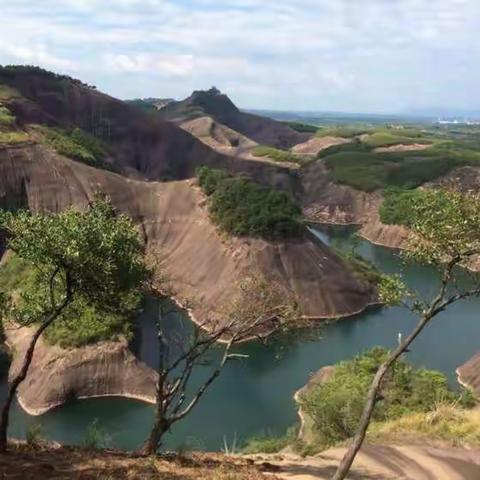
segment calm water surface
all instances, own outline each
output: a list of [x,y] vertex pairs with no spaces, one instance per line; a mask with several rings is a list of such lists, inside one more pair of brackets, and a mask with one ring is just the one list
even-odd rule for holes
[[[186,446],[199,449],[218,450],[222,448],[225,440],[231,445],[235,437],[238,443],[249,437],[266,433],[281,434],[296,421],[296,410],[292,397],[295,391],[305,384],[311,374],[323,366],[347,359],[364,350],[376,345],[392,346],[396,344],[399,331],[405,334],[415,325],[415,318],[402,308],[373,308],[358,316],[331,323],[308,335],[297,334],[273,341],[268,347],[252,344],[242,346],[239,351],[249,355],[248,359],[229,363],[217,381],[189,417],[176,425],[167,442],[167,447],[174,448]],[[28,425],[33,422],[42,424],[47,438],[66,443],[81,443],[89,424],[96,418],[108,434],[111,445],[120,448],[136,448],[145,440],[153,415],[153,406],[119,397],[81,401],[61,408],[38,417],[29,417],[16,404],[12,414],[10,435],[23,437]],[[412,346],[409,359],[417,365],[441,370],[447,375],[451,384],[455,385],[455,369],[480,349],[480,304],[478,300],[469,300],[452,307],[424,331]],[[438,284],[438,276],[431,269],[415,266],[404,267],[395,251],[375,246],[365,241],[360,241],[356,252],[370,260],[381,270],[387,273],[402,272],[410,285],[428,296]],[[157,312],[157,303],[153,299],[148,301],[139,322],[142,328],[137,347],[139,356],[150,365],[156,365],[156,342],[152,320]],[[331,230],[317,234],[326,242],[339,249],[348,250],[353,245],[351,230]],[[178,313],[168,317],[170,332],[188,332],[192,327],[188,319]],[[202,367],[194,381],[199,382],[208,372],[208,367]]]

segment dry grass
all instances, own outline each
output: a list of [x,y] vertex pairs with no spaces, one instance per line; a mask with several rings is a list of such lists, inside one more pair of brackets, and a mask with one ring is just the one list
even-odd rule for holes
[[411,440],[420,441],[424,440],[445,442],[453,446],[480,447],[480,409],[464,410],[452,404],[440,403],[432,412],[410,414],[388,422],[372,424],[369,430],[369,440],[378,443],[385,443]]
[[[115,451],[89,451],[77,448],[60,448],[36,449],[30,448],[23,444],[15,444],[7,454],[0,456],[0,480],[58,480],[63,479],[100,480],[194,480],[199,479],[222,480],[262,480],[266,478],[252,462],[244,459],[227,457],[220,454],[198,454],[186,456],[147,457]],[[274,480],[275,476],[267,478]]]

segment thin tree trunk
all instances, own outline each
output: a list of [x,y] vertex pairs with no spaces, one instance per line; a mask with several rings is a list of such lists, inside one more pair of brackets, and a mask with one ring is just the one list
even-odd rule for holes
[[158,315],[156,323],[157,329],[157,337],[159,349],[158,370],[158,379],[156,387],[156,408],[154,422],[148,438],[143,448],[143,453],[147,455],[152,455],[156,453],[160,445],[161,439],[166,432],[170,428],[170,424],[166,421],[166,412],[164,399],[166,378],[165,368],[168,355],[168,346],[164,335],[162,322],[164,317],[163,306],[164,299],[163,295],[160,299]]
[[157,451],[160,446],[162,437],[170,428],[170,424],[166,421],[165,417],[165,413],[163,412],[163,408],[157,408],[154,424],[152,428],[148,439],[143,449],[143,453],[147,455],[154,455]]
[[35,347],[38,340],[41,335],[45,330],[58,316],[70,301],[71,295],[69,292],[60,306],[55,309],[49,316],[46,321],[42,323],[33,336],[27,349],[22,367],[16,377],[11,381],[7,397],[1,412],[0,423],[0,453],[6,452],[7,448],[7,434],[9,419],[10,408],[19,386],[25,379],[32,360]]
[[409,346],[427,324],[432,317],[429,313],[423,317],[409,336],[392,352],[384,363],[379,368],[375,375],[369,390],[363,412],[362,413],[357,431],[349,447],[339,465],[336,472],[331,480],[343,480],[345,479],[364,440],[378,396],[384,378],[389,369],[402,354],[407,350]]

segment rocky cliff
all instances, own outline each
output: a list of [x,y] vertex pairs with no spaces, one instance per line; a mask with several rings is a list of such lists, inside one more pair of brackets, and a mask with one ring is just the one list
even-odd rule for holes
[[[22,408],[31,415],[40,415],[69,401],[86,398],[110,396],[122,396],[152,403],[155,401],[155,385],[156,373],[144,364],[136,359],[129,349],[126,340],[103,342],[80,348],[65,349],[49,345],[41,337],[37,344],[30,369],[24,382],[20,385],[17,397]],[[34,329],[9,324],[6,329],[7,342],[14,354],[9,376],[14,376],[20,369]]]
[[469,360],[459,367],[456,370],[458,381],[461,385],[473,389],[476,394],[480,396],[480,352],[479,352]]
[[336,184],[332,182],[327,169],[323,161],[319,160],[301,170],[300,176],[302,205],[305,217],[312,222],[345,225],[357,225],[359,229],[359,234],[373,243],[392,248],[403,248],[409,231],[402,226],[394,225],[386,225],[381,222],[378,211],[382,201],[381,193],[368,193],[354,189],[348,186]]

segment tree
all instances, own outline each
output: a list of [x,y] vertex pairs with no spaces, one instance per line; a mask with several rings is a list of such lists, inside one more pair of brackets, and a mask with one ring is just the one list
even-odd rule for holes
[[23,326],[34,325],[38,326],[30,341],[21,368],[10,381],[8,393],[1,415],[0,426],[0,451],[4,452],[7,447],[7,433],[10,407],[19,386],[27,375],[37,341],[45,330],[58,319],[69,305],[77,301],[86,306],[93,306],[97,312],[116,313],[131,307],[133,298],[139,300],[142,286],[149,276],[149,272],[144,263],[144,247],[136,228],[127,216],[116,213],[109,201],[98,197],[84,210],[70,208],[58,214],[34,214],[26,211],[2,212],[0,217],[1,227],[7,234],[7,247],[36,270],[35,279],[17,300],[9,302],[7,317]]
[[[261,274],[252,274],[239,284],[237,296],[222,308],[221,314],[217,320],[210,318],[197,327],[188,342],[182,341],[173,346],[166,338],[163,322],[168,312],[161,308],[157,320],[159,351],[158,379],[156,387],[156,405],[154,422],[148,439],[144,447],[144,454],[152,455],[160,448],[163,435],[170,430],[172,425],[186,417],[197,404],[206,391],[218,377],[226,364],[230,361],[244,356],[233,352],[232,347],[246,340],[258,338],[262,340],[275,331],[281,328],[297,317],[297,307],[292,295],[276,283],[267,281]],[[207,378],[197,387],[193,388],[190,381],[192,374],[196,368],[205,364],[207,355],[212,352],[216,345],[221,353]],[[172,296],[168,287],[159,292],[162,297]],[[167,285],[162,281],[157,281],[156,284]]]
[[379,286],[379,296],[384,303],[390,305],[401,304],[418,316],[418,323],[406,338],[400,339],[398,347],[392,350],[378,369],[369,388],[356,433],[331,480],[344,480],[363,442],[376,404],[379,399],[383,381],[390,369],[428,324],[449,306],[457,302],[480,294],[480,279],[459,267],[468,267],[480,253],[480,195],[472,193],[462,193],[452,190],[431,189],[423,191],[412,199],[409,222],[410,230],[407,248],[403,254],[405,260],[429,265],[440,272],[440,284],[434,296],[430,299],[425,299],[407,288],[400,277],[384,277]]

